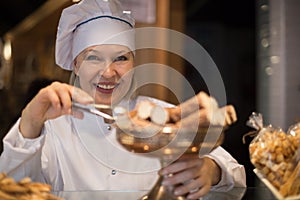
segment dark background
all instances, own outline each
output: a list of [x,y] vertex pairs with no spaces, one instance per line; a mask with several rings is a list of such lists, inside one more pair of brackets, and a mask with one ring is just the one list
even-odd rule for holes
[[[249,0],[242,1],[233,0],[229,1],[219,0],[206,0],[202,1],[194,0],[187,0],[186,3],[187,14],[186,19],[186,34],[199,42],[210,55],[216,64],[222,76],[225,86],[228,104],[234,105],[236,109],[238,117],[238,121],[226,131],[223,147],[231,153],[240,163],[245,165],[246,169],[248,186],[255,185],[256,176],[253,172],[253,167],[250,161],[248,150],[249,143],[253,138],[246,138],[246,144],[243,144],[242,139],[243,135],[253,129],[246,126],[246,122],[251,113],[256,110],[256,82],[255,78],[256,68],[256,53],[255,40],[256,36],[255,25],[256,20],[255,1]],[[204,82],[200,82],[201,76],[195,71],[193,67],[187,67],[186,73],[196,91],[205,90],[207,89]]]
[[0,3],[0,37],[20,22],[45,2],[47,1],[45,0],[2,0]]

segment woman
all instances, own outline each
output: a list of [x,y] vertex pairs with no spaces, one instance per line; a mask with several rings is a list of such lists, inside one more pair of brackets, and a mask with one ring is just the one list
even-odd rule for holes
[[[56,44],[56,61],[58,65],[67,70],[74,70],[76,87],[67,84],[56,82],[41,90],[24,109],[20,118],[4,138],[4,150],[0,159],[0,170],[8,173],[16,179],[20,179],[25,176],[29,176],[36,181],[41,181],[51,184],[53,190],[119,190],[123,189],[146,190],[150,189],[157,179],[157,171],[160,167],[158,161],[132,155],[125,155],[124,151],[119,149],[115,137],[115,129],[108,124],[101,118],[85,113],[81,113],[72,108],[72,100],[86,105],[90,103],[109,104],[126,103],[132,108],[142,99],[152,100],[154,99],[143,97],[133,97],[128,94],[133,84],[134,40],[134,21],[130,15],[122,12],[117,1],[89,0],[84,0],[80,3],[71,6],[63,11],[58,28]],[[210,189],[222,191],[228,190],[235,186],[245,186],[245,174],[243,166],[239,165],[225,150],[220,147],[201,159],[197,156],[181,158],[176,162],[164,168],[158,173],[174,175],[165,179],[163,184],[168,185],[186,184],[176,187],[174,191],[175,195],[189,194],[189,198],[195,199],[205,195]],[[155,101],[163,105],[168,104],[157,100]]]

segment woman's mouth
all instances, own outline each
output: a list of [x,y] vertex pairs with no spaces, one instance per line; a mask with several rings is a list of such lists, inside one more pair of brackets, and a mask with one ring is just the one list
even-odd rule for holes
[[97,84],[96,85],[96,90],[99,92],[107,94],[111,94],[116,87],[118,85],[115,83],[99,83]]

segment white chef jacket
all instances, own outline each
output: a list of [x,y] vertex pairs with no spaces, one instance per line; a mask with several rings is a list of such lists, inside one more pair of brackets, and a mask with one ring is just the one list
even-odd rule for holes
[[[160,168],[160,164],[157,158],[151,158],[130,153],[123,149],[116,140],[116,132],[114,127],[110,124],[106,124],[102,118],[84,112],[84,119],[77,119],[71,116],[62,116],[53,120],[48,120],[45,124],[40,137],[33,139],[23,138],[19,130],[19,119],[16,123],[4,138],[4,149],[0,158],[0,172],[6,172],[17,180],[27,176],[31,177],[34,181],[45,182],[51,185],[54,191],[95,190],[149,190],[155,183],[158,177],[157,172]],[[221,147],[218,147],[206,156],[215,160],[222,170],[221,181],[216,185],[212,187],[212,190],[221,191],[227,191],[234,187],[246,187],[246,179],[244,167],[238,163],[232,156]],[[168,107],[168,104],[159,100],[147,97],[138,97],[136,101],[130,105],[131,109],[138,101],[147,99]]]

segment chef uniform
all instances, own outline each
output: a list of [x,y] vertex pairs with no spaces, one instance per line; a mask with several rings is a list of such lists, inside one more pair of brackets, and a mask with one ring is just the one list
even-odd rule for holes
[[[6,172],[17,180],[29,176],[35,181],[45,182],[51,185],[53,190],[66,190],[70,191],[79,190],[149,190],[154,184],[158,177],[157,172],[160,168],[160,164],[157,159],[133,154],[124,150],[116,140],[116,129],[112,125],[105,122],[102,118],[85,112],[83,119],[78,119],[71,116],[63,116],[45,122],[41,135],[34,139],[23,138],[19,130],[20,118],[4,138],[4,150],[0,158],[0,172]],[[74,59],[81,51],[90,46],[102,44],[118,44],[127,46],[130,50],[134,50],[134,35],[130,32],[112,40],[107,38],[122,31],[133,31],[134,21],[128,13],[123,13],[116,1],[90,0],[84,0],[78,4],[73,5],[63,11],[58,28],[56,47],[56,62],[64,69],[73,70],[72,63]],[[212,158],[220,167],[222,171],[221,180],[217,185],[213,186],[211,190],[226,191],[234,187],[245,187],[245,169],[232,156],[220,146],[206,156]],[[164,106],[171,106],[162,101],[148,97],[139,96],[128,103],[131,110],[140,100],[149,100]]]

